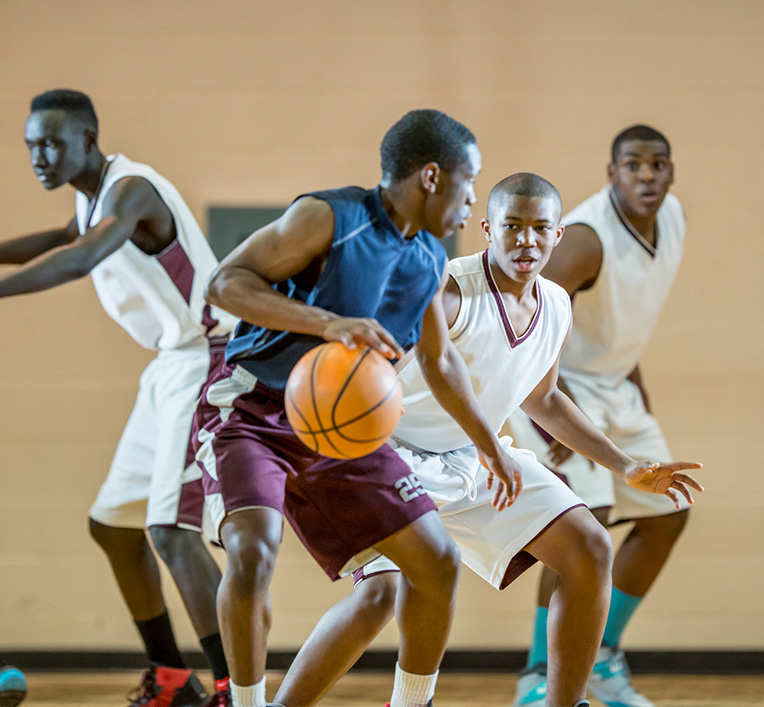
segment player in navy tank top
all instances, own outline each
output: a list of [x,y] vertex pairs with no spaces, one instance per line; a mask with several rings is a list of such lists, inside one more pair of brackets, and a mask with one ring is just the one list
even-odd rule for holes
[[424,321],[436,335],[416,349],[437,398],[467,432],[496,479],[495,505],[501,509],[513,502],[520,476],[480,411],[462,361],[450,343],[441,299],[447,278],[444,255],[435,241],[465,224],[475,200],[473,182],[480,170],[480,154],[471,131],[437,110],[407,113],[386,135],[382,143],[382,183],[375,190],[349,188],[298,197],[281,218],[258,231],[223,260],[208,284],[207,301],[242,318],[222,375],[203,392],[197,414],[197,460],[203,470],[208,509],[229,557],[217,601],[235,705],[264,706],[266,641],[270,617],[268,589],[282,533],[284,498],[289,494],[290,522],[306,547],[333,579],[383,552],[401,567],[400,651],[391,705],[426,704],[432,697],[453,614],[459,555],[416,477],[388,445],[358,460],[332,460],[313,453],[298,441],[285,418],[282,390],[289,372],[301,354],[323,341],[340,341],[350,346],[370,346],[393,360],[418,341]]

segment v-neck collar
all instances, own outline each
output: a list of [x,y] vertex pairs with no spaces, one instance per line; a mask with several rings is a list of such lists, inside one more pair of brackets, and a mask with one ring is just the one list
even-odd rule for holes
[[610,189],[608,195],[618,218],[624,227],[633,238],[654,258],[657,251],[657,245],[659,241],[657,216],[655,226],[655,245],[651,244],[633,225],[629,220],[622,208],[617,198],[612,189]]
[[538,278],[534,284],[537,302],[537,306],[536,311],[527,329],[522,335],[518,337],[515,332],[507,313],[505,303],[491,272],[487,250],[482,253],[482,263],[485,276],[496,305],[505,330],[506,335],[510,345],[510,348],[514,348],[528,339],[533,332],[540,318],[543,304],[542,289],[539,285]]

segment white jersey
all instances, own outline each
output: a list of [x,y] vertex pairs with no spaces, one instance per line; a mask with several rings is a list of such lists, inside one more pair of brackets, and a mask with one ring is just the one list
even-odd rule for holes
[[91,273],[98,296],[106,312],[144,348],[166,350],[204,343],[206,338],[227,333],[236,325],[236,318],[206,304],[202,295],[205,282],[217,265],[217,261],[195,218],[175,187],[149,166],[131,161],[122,154],[108,156],[109,163],[102,186],[93,205],[81,191],[76,194],[76,214],[80,235],[101,220],[104,199],[110,188],[122,178],[137,176],[149,182],[172,213],[177,237],[166,249],[155,255],[148,255],[129,240],[95,267]]
[[675,196],[668,194],[657,213],[655,248],[628,223],[610,188],[606,187],[580,204],[562,219],[565,225],[584,224],[595,230],[602,246],[602,263],[596,282],[590,289],[577,292],[573,301],[573,329],[561,357],[561,372],[565,375],[594,375],[604,378],[609,384],[616,385],[626,378],[638,364],[645,346],[656,323],[680,264],[685,234],[685,220],[681,205]]
[[[571,318],[570,300],[566,292],[558,285],[542,277],[537,277],[535,289],[538,304],[536,312],[527,330],[519,336],[514,332],[499,291],[491,275],[486,251],[450,261],[449,270],[459,288],[462,298],[459,314],[449,333],[451,340],[466,363],[477,400],[492,429],[498,433],[507,418],[530,394],[554,365],[569,329]],[[414,358],[399,374],[403,389],[404,412],[393,436],[403,443],[430,452],[442,453],[468,446],[472,442],[459,425],[438,403],[427,386],[418,363]]]

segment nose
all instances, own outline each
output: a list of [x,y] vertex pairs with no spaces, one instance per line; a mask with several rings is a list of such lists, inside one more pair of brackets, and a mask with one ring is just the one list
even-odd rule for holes
[[640,179],[643,181],[654,181],[654,173],[652,167],[647,163],[641,163],[638,174]]
[[45,158],[43,149],[38,146],[30,147],[30,158],[32,166],[36,168],[39,167],[43,167],[47,165],[47,162]]
[[526,228],[518,231],[516,238],[516,245],[523,247],[532,247],[536,245],[535,232],[533,228]]
[[475,204],[477,200],[475,191],[473,186],[471,184],[467,197],[467,203],[471,208]]

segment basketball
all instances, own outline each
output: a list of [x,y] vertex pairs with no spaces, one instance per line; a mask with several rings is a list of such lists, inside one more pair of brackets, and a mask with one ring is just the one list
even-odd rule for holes
[[324,456],[340,459],[350,459],[367,455],[383,445],[396,426],[402,412],[402,390],[392,364],[379,353],[371,349],[350,349],[338,342],[330,342],[315,347],[300,359],[290,374],[285,391],[285,408],[288,419],[298,437],[306,446]]

